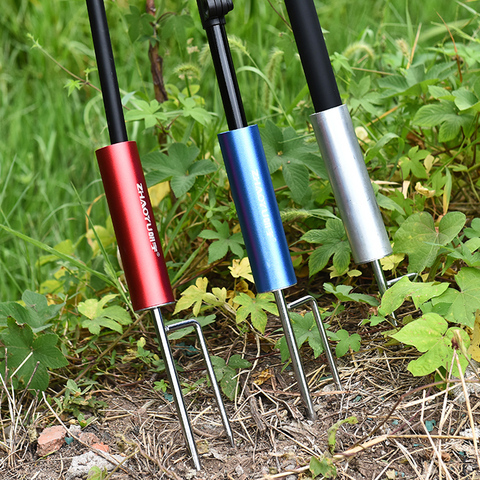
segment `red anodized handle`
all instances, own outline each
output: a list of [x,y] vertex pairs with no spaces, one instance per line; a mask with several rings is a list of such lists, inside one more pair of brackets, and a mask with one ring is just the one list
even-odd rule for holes
[[126,141],[107,146],[96,151],[97,158],[115,233],[134,310],[139,311],[156,307],[175,302],[162,250],[136,143],[132,141]]

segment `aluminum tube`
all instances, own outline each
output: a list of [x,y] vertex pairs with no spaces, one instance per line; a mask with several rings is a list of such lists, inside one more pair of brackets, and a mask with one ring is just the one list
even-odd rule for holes
[[257,124],[247,127],[226,132],[218,135],[221,148],[240,225],[256,286],[259,293],[287,288],[295,284],[296,279],[269,171]]
[[327,169],[337,205],[339,209],[351,247],[354,261],[359,264],[372,262],[391,254],[392,250],[375,196],[347,106],[343,105],[321,112],[316,113],[310,116],[313,125],[319,147]]

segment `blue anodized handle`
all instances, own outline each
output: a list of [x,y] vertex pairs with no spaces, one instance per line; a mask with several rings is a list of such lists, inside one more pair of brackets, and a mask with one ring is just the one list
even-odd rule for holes
[[218,136],[231,189],[257,290],[260,293],[283,289],[296,284],[296,279],[267,163],[257,124],[219,134]]

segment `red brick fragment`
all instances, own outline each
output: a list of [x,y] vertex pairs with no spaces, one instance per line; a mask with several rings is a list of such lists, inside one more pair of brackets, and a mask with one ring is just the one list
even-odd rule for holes
[[41,457],[49,454],[55,452],[61,448],[65,441],[66,431],[64,427],[60,426],[55,426],[44,429],[38,438],[37,443],[37,454]]

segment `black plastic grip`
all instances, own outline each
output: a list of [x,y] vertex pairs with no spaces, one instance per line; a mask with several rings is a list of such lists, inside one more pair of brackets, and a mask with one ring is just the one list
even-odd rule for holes
[[309,89],[316,112],[320,112],[341,105],[342,103],[319,21],[313,0],[284,0],[303,67]]
[[106,14],[103,0],[86,0],[99,75],[108,127],[110,138],[112,144],[124,142],[128,140],[116,73]]

